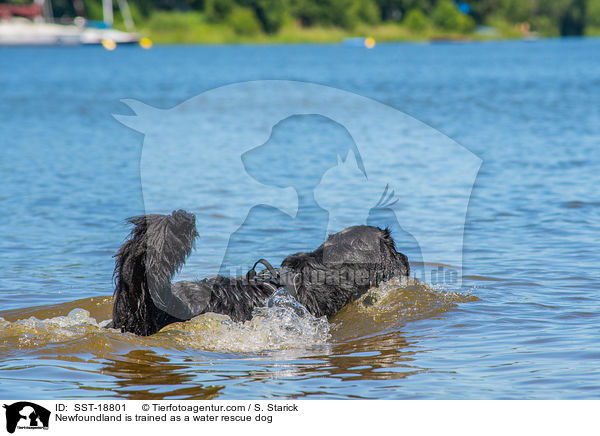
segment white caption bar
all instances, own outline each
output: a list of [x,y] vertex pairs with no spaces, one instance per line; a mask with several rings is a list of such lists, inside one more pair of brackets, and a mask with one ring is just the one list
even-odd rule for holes
[[112,401],[82,400],[48,401],[0,400],[5,407],[0,414],[1,433],[20,435],[68,435],[87,436],[144,432],[144,436],[172,434],[198,434],[202,431],[245,431],[253,434],[280,435],[293,430],[295,435],[299,430],[322,434],[371,434],[375,432],[415,435],[532,435],[598,435],[597,413],[600,403],[595,401],[351,401],[290,400],[286,401],[230,401],[226,400],[206,401]]

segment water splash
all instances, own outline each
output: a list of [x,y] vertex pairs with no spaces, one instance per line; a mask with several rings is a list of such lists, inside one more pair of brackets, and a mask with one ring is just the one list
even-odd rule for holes
[[479,300],[476,296],[469,291],[449,289],[440,285],[432,285],[411,277],[403,277],[394,279],[372,288],[359,298],[347,306],[332,319],[334,326],[335,339],[345,339],[353,337],[376,334],[409,322],[432,317],[455,308],[458,304]]
[[198,316],[187,322],[168,325],[157,336],[166,336],[184,346],[210,351],[241,352],[256,352],[300,348],[324,344],[330,339],[330,325],[325,318],[317,318],[310,314],[307,309],[290,296],[285,291],[280,290],[269,299],[266,306],[256,309],[251,320],[241,323],[235,322],[225,315],[209,313]]
[[60,316],[43,320],[32,317],[11,322],[0,317],[0,348],[4,346],[20,348],[33,348],[38,347],[52,343],[56,343],[80,338],[101,328],[107,322],[98,323],[95,318],[90,317],[90,313],[86,310],[78,308],[72,310],[65,316]]
[[[241,323],[232,321],[228,316],[211,313],[204,314],[185,322],[172,324],[151,337],[141,337],[105,328],[109,320],[97,322],[87,309],[78,308],[70,310],[66,316],[51,316],[47,319],[38,319],[49,313],[55,314],[61,307],[53,307],[52,312],[41,310],[34,316],[10,322],[0,316],[0,355],[16,349],[30,349],[43,354],[45,348],[49,352],[79,353],[84,351],[101,354],[110,353],[116,349],[137,348],[187,349],[231,353],[260,353],[268,351],[305,350],[311,347],[326,345],[345,338],[379,334],[390,328],[412,321],[431,317],[454,308],[457,304],[477,300],[472,294],[427,284],[414,278],[403,278],[392,280],[370,290],[345,308],[331,320],[315,317],[303,306],[283,290],[276,292],[263,307],[256,309],[251,320]],[[79,301],[83,306],[92,310],[96,317],[103,316],[107,302],[100,298],[102,305],[92,299]],[[74,306],[70,303],[65,303],[64,313]],[[31,314],[29,310],[23,309],[24,313]]]
[[33,316],[11,322],[0,317],[0,351],[9,352],[13,349],[33,349],[43,353],[42,349],[56,343],[66,351],[79,352],[84,350],[99,353],[109,351],[118,344],[128,346],[149,348],[194,349],[209,351],[257,353],[263,351],[299,349],[326,343],[330,337],[329,330],[330,326],[325,318],[315,318],[303,306],[282,290],[273,295],[265,306],[255,310],[252,320],[242,323],[233,322],[228,316],[211,313],[203,314],[189,321],[169,325],[155,335],[148,337],[141,337],[130,334],[122,334],[116,330],[103,328],[108,324],[109,320],[98,322],[87,310],[80,308],[73,309],[67,315],[40,319]]

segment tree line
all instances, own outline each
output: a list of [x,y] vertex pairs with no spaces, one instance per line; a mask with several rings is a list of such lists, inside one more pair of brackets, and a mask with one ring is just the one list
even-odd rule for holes
[[[449,32],[468,33],[473,31],[477,25],[488,25],[500,22],[510,25],[524,25],[526,30],[536,31],[543,35],[568,36],[584,35],[591,30],[600,31],[600,0],[427,0],[129,0],[129,4],[138,20],[148,19],[155,11],[194,11],[202,14],[206,22],[229,23],[239,26],[258,26],[259,30],[267,34],[276,33],[285,23],[294,22],[303,27],[319,26],[352,29],[361,24],[372,25],[390,22],[403,24],[416,33],[430,27]],[[101,19],[101,0],[51,0],[55,16],[64,18],[80,15],[96,20]],[[30,3],[32,0],[8,0],[14,3]]]

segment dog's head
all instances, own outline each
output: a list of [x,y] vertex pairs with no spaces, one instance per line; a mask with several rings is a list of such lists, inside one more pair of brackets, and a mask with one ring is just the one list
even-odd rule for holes
[[288,257],[282,263],[281,276],[286,288],[291,290],[299,301],[317,316],[329,316],[334,314],[350,301],[360,296],[371,287],[396,277],[409,275],[410,267],[406,256],[396,251],[394,243],[388,230],[367,226],[354,226],[332,235],[321,246],[311,253],[298,253]]
[[348,228],[330,236],[313,254],[321,258],[324,265],[331,266],[343,264],[360,265],[372,265],[379,270],[388,269],[389,277],[409,275],[409,266],[406,256],[396,251],[394,242],[388,230],[375,227],[362,225]]

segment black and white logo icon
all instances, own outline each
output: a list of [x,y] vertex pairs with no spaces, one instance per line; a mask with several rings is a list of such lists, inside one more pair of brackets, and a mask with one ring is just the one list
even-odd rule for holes
[[31,402],[22,401],[8,405],[4,405],[6,416],[6,429],[10,434],[14,433],[16,429],[48,429],[49,421],[51,412],[43,407]]

